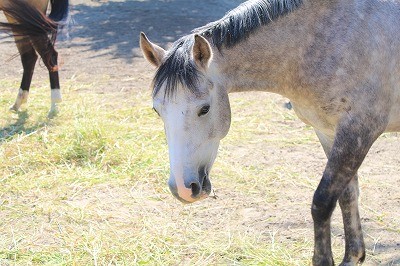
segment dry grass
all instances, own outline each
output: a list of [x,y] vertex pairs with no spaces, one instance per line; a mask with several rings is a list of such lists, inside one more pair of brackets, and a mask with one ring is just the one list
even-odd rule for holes
[[[297,120],[293,113],[282,108],[283,100],[272,95],[247,97],[239,94],[231,96],[234,119],[230,133],[223,143],[212,175],[217,198],[186,206],[174,200],[167,189],[168,165],[167,149],[161,122],[151,109],[149,92],[129,94],[119,93],[97,94],[89,91],[97,84],[79,84],[69,79],[64,86],[64,101],[59,115],[50,121],[46,116],[49,105],[47,83],[39,84],[32,93],[27,110],[14,115],[6,110],[15,97],[15,90],[3,89],[16,87],[16,83],[2,80],[0,104],[0,265],[309,265],[312,252],[312,224],[309,209],[312,193],[324,164],[324,155],[312,131]],[[342,237],[339,232],[334,238],[334,252],[338,262],[343,254]],[[399,230],[398,218],[389,230]],[[261,97],[263,104],[256,103]],[[387,217],[380,217],[386,223]]]
[[[14,98],[14,91],[4,91],[2,95],[1,169],[2,175],[1,183],[0,256],[3,264],[19,264],[78,265],[135,264],[194,265],[254,263],[276,265],[308,261],[310,250],[310,242],[297,243],[289,250],[274,241],[274,233],[267,229],[260,231],[255,230],[247,216],[253,211],[254,199],[250,198],[258,188],[267,182],[275,182],[270,175],[251,184],[260,173],[248,166],[241,170],[229,167],[229,162],[220,161],[217,165],[219,175],[225,175],[218,181],[215,176],[216,194],[230,179],[231,185],[228,189],[240,191],[239,196],[233,200],[227,196],[191,206],[184,206],[172,199],[165,184],[168,174],[167,152],[162,125],[150,108],[151,103],[147,93],[135,95],[126,99],[126,95],[94,94],[86,91],[84,86],[72,89],[72,83],[66,86],[60,114],[52,120],[46,119],[47,105],[47,87],[41,87],[32,92],[28,109],[16,114],[9,113],[6,109]],[[234,134],[227,142],[227,147],[241,137]],[[242,198],[248,198],[248,208],[243,210]],[[239,109],[243,105],[251,106],[249,102],[238,102]],[[250,180],[233,180],[247,175]],[[14,87],[17,85],[2,83],[2,87]],[[222,157],[229,156],[227,151],[221,150]],[[300,257],[291,255],[301,253]]]

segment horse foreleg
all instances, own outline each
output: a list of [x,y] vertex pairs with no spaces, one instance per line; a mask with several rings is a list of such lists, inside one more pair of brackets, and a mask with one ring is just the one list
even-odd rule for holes
[[22,104],[27,102],[29,91],[34,70],[36,62],[38,58],[37,54],[32,46],[28,41],[22,40],[17,40],[17,46],[20,54],[21,60],[23,67],[23,74],[22,79],[17,97],[15,103],[9,109],[17,112]]
[[339,204],[341,208],[344,226],[345,236],[345,254],[342,263],[339,265],[346,266],[355,265],[360,262],[361,264],[365,258],[365,246],[362,232],[359,212],[358,207],[359,188],[358,185],[358,177],[356,174],[351,180],[341,195],[339,199]]
[[[372,117],[371,112],[365,116],[354,114],[347,114],[347,117],[338,125],[334,141],[328,157],[328,161],[322,178],[313,198],[312,209],[312,215],[314,223],[314,238],[315,244],[314,248],[313,265],[334,265],[331,247],[331,233],[330,222],[332,213],[336,205],[338,199],[342,197],[341,202],[347,212],[344,216],[347,220],[354,215],[354,206],[348,205],[356,202],[347,197],[354,195],[355,184],[351,185],[352,180],[356,174],[369,149],[378,136],[384,131],[385,125],[383,117]],[[355,240],[351,234],[355,232],[354,224],[346,225],[347,240],[346,244],[352,245]],[[344,260],[343,265],[352,265],[353,261],[346,264]],[[352,257],[352,252],[347,251],[348,256]],[[358,215],[355,220],[360,220]]]

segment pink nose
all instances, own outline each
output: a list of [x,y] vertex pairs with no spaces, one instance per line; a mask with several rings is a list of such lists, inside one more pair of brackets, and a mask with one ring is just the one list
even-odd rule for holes
[[211,183],[207,175],[205,175],[201,178],[189,178],[189,180],[185,180],[182,182],[177,181],[171,174],[171,176],[168,182],[169,187],[172,194],[179,200],[184,203],[192,203],[199,200],[207,198],[211,191]]

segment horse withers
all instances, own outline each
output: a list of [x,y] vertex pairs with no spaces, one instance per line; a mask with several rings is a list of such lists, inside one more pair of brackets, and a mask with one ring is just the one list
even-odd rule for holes
[[[10,109],[15,111],[19,110],[21,105],[27,101],[33,73],[37,59],[39,54],[49,72],[51,91],[51,103],[50,114],[54,114],[57,110],[57,103],[62,101],[60,89],[58,69],[58,54],[54,47],[58,30],[60,23],[68,17],[69,4],[69,0],[0,0],[0,8],[4,13],[9,23],[4,22],[0,22],[0,30],[10,31],[13,35],[20,55],[23,67],[23,75],[18,95],[14,104]],[[45,15],[50,1],[51,11],[48,17]]]
[[345,254],[341,265],[354,265],[365,260],[365,247],[361,227],[358,205],[359,190],[357,172],[372,144],[383,132],[400,130],[400,5],[397,0],[338,0],[332,1],[310,0],[253,0],[244,3],[229,12],[221,19],[197,29],[175,42],[168,51],[153,43],[142,33],[140,37],[140,45],[146,59],[157,68],[153,83],[153,106],[164,122],[169,151],[170,165],[169,187],[173,195],[182,202],[190,203],[207,197],[211,190],[209,173],[215,159],[219,143],[229,130],[231,114],[228,93],[232,92],[257,90],[277,93],[289,98],[294,109],[300,119],[314,128],[327,156],[328,160],[320,182],[314,194],[311,210],[314,223],[314,265],[333,265],[330,221],[332,213],[338,201],[342,211],[345,235]]

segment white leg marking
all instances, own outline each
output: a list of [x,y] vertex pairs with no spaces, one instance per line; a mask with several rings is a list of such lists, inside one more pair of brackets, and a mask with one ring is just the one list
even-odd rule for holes
[[54,103],[58,103],[62,102],[61,90],[59,89],[51,89],[51,100],[52,104]]
[[58,108],[57,103],[58,103],[62,102],[62,98],[60,89],[51,89],[51,106],[50,110],[48,114],[48,117],[51,118],[55,116],[58,112]]
[[20,88],[15,102],[13,106],[10,107],[10,110],[17,112],[22,104],[27,102],[28,97],[29,95],[29,91],[23,90],[21,89]]

